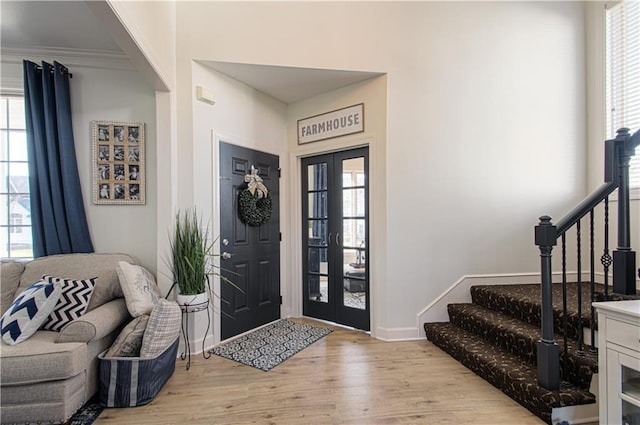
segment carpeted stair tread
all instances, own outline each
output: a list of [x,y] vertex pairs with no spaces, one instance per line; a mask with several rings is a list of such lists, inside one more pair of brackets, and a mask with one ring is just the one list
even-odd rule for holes
[[587,391],[575,386],[562,386],[560,390],[554,391],[548,390],[538,385],[537,380],[537,371],[534,365],[523,361],[520,357],[500,349],[476,334],[467,331],[449,322],[443,323],[425,323],[424,327],[428,340],[437,346],[487,381],[545,421],[551,424],[551,412],[554,407],[559,407],[595,403],[595,396]]
[[[490,310],[475,304],[448,304],[448,310],[451,323],[469,332],[476,334],[488,342],[510,353],[518,356],[532,365],[536,364],[536,356],[537,342],[540,338],[540,327],[536,326],[500,312]],[[583,355],[576,353],[577,342],[573,340],[568,340],[568,348],[566,357],[561,358],[564,379],[577,385],[584,389],[589,389],[593,373],[597,373],[597,353],[588,352],[590,347],[585,346]],[[562,341],[560,337],[555,340],[562,346]]]
[[[541,297],[539,284],[516,284],[514,285],[483,285],[473,286],[470,290],[473,303],[484,306],[489,309],[499,311],[535,325],[540,323],[540,313]],[[580,320],[578,314],[578,283],[567,283],[568,337],[577,339],[580,327]],[[553,284],[554,329],[560,333],[563,327],[562,283]],[[581,314],[583,327],[590,327],[591,296],[589,283],[582,283],[582,309]],[[603,300],[604,285],[595,284],[594,300]]]
[[[472,302],[493,310],[500,311],[533,324],[540,324],[540,312],[541,296],[539,284],[513,284],[511,285],[479,285],[471,287]],[[566,286],[567,297],[568,337],[577,339],[580,321],[578,317],[578,289],[579,285],[575,282],[569,282]],[[560,334],[563,326],[563,292],[561,283],[554,283],[552,296],[554,313],[554,327]],[[581,314],[583,327],[587,328],[591,327],[591,292],[590,283],[582,282]],[[640,299],[640,293],[630,295],[614,294],[609,287],[608,299],[613,301],[622,300]],[[594,286],[594,301],[605,301],[605,286],[597,283]],[[594,325],[597,330],[597,321]]]

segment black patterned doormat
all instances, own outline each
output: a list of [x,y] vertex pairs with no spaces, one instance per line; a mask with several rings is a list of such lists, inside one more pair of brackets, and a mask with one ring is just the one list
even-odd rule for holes
[[332,332],[332,330],[322,327],[290,321],[283,319],[213,348],[210,352],[219,356],[265,371],[270,370],[303,349]]

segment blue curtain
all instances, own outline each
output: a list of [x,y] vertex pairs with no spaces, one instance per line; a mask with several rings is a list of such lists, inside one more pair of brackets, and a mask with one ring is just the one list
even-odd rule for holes
[[72,128],[68,69],[55,61],[53,66],[43,61],[41,66],[27,60],[23,61],[27,143],[29,167],[29,176],[34,257],[66,253],[86,253],[93,252],[93,246],[87,223],[77,166]]

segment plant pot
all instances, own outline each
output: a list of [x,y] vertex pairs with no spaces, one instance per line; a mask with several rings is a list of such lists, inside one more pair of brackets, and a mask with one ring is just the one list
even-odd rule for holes
[[177,294],[176,301],[179,305],[187,307],[188,306],[194,307],[197,305],[205,305],[208,300],[208,296],[206,292],[198,294],[192,295],[187,295]]

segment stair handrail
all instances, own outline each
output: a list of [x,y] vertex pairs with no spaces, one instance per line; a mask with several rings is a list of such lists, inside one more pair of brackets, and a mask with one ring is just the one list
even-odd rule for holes
[[605,170],[604,183],[574,208],[554,225],[548,215],[542,216],[534,231],[535,244],[540,248],[541,268],[541,337],[537,345],[538,384],[548,389],[557,390],[560,386],[560,363],[559,348],[554,339],[552,292],[552,271],[551,254],[553,247],[557,245],[557,240],[602,202],[616,189],[618,189],[618,248],[614,253],[613,259],[614,269],[613,273],[614,291],[619,287],[628,287],[630,281],[635,287],[635,254],[630,247],[629,206],[629,161],[640,141],[640,129],[631,136],[628,128],[620,128],[615,138],[605,141]]
[[[628,162],[636,147],[640,145],[640,130],[636,131],[633,136],[629,137],[629,128],[622,128],[617,131],[617,135],[615,139],[605,140],[605,168],[604,183],[556,223],[557,233],[558,238],[601,202],[617,188],[618,188],[622,180],[626,181],[628,188]],[[620,167],[626,163],[626,173],[621,173]]]
[[556,238],[558,238],[568,231],[572,227],[581,219],[587,215],[590,211],[598,205],[616,189],[618,188],[617,182],[609,182],[603,184],[594,191],[586,198],[582,201],[561,219],[556,224]]

